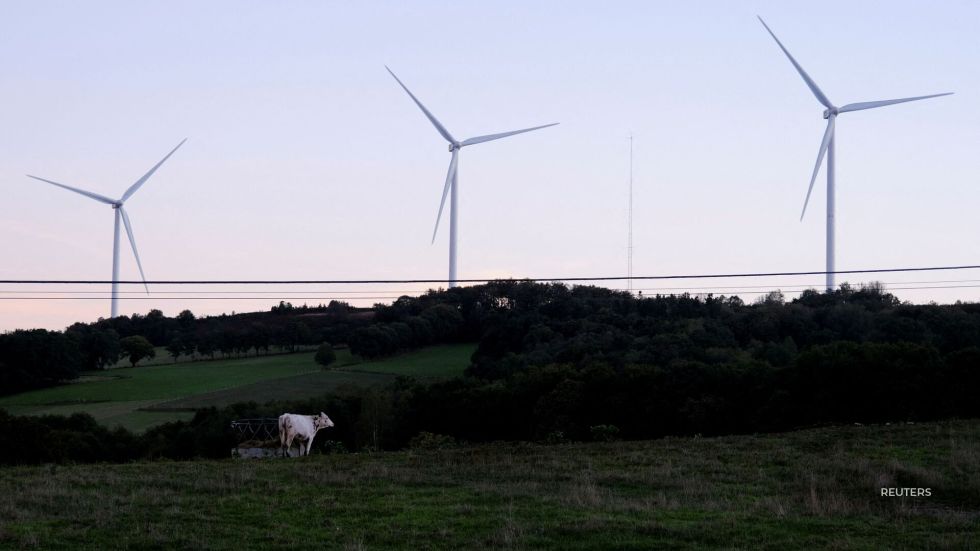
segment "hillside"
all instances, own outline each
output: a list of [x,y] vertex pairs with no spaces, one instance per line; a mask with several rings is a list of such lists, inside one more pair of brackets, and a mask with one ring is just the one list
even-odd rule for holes
[[[980,420],[906,425],[825,428],[773,435],[560,445],[499,444],[430,451],[314,456],[306,459],[154,462],[114,465],[4,468],[0,477],[0,546],[63,549],[117,549],[131,547],[232,549],[269,548],[403,549],[502,548],[596,549],[707,548],[765,549],[968,548],[980,540]],[[930,487],[931,497],[890,499],[879,494],[881,487]]]
[[223,360],[170,363],[87,373],[77,382],[0,398],[0,407],[15,415],[71,414],[77,412],[89,413],[99,422],[109,427],[119,425],[136,432],[169,421],[189,419],[197,407],[222,406],[245,401],[261,403],[272,400],[301,399],[319,396],[347,385],[371,385],[390,382],[397,374],[426,378],[460,375],[466,367],[475,345],[438,345],[386,359],[367,361],[351,356],[347,350],[338,350],[337,368],[324,371],[313,361],[313,352]]

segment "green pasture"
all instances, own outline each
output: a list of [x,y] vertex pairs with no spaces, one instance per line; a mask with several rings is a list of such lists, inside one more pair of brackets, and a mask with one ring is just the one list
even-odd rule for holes
[[387,382],[397,375],[421,377],[447,377],[461,374],[468,364],[475,345],[465,344],[430,347],[395,357],[374,361],[362,361],[343,349],[337,350],[337,363],[329,370],[322,370],[313,360],[313,351],[284,355],[256,356],[234,359],[170,363],[88,372],[75,383],[0,398],[0,407],[16,415],[70,414],[85,411],[107,426],[119,425],[138,432],[162,422],[190,418],[193,408],[225,405],[242,401],[266,402],[270,400],[299,399],[317,396],[347,385],[369,385]]
[[210,406],[221,407],[240,402],[250,402],[262,403],[270,401],[289,400],[318,396],[342,389],[346,386],[362,386],[387,383],[393,380],[394,376],[389,374],[345,371],[317,371],[304,374],[264,381],[208,393],[197,394],[170,401],[158,403],[152,407],[156,410],[181,410],[202,408]]
[[[366,372],[410,376],[421,378],[443,378],[454,377],[462,374],[462,370],[469,365],[471,356],[475,350],[475,345],[467,343],[430,347],[393,357],[368,362],[352,363],[342,368],[352,371]],[[342,364],[343,360],[338,354],[338,362]]]
[[[643,550],[654,549],[972,549],[980,542],[980,420],[906,425],[821,428],[782,434],[563,445],[499,444],[426,451],[324,455],[298,459],[149,462],[115,465],[43,466],[0,468],[0,548],[101,549],[479,549]],[[931,497],[881,497],[881,487],[930,487]]]
[[[205,356],[196,352],[190,355],[181,355],[175,360],[163,346],[154,347],[154,357],[141,360],[137,365],[141,367],[159,365],[172,365],[176,363],[189,363],[199,361],[213,361],[217,358],[223,358],[221,352],[216,352],[214,356]],[[235,353],[232,359],[267,356],[271,354],[276,355],[289,354],[297,352],[304,352],[315,351],[317,347],[308,345],[299,345],[291,352],[276,346],[271,347],[270,351],[259,353],[254,349],[244,353]],[[108,369],[128,368],[132,366],[127,356],[123,356]]]

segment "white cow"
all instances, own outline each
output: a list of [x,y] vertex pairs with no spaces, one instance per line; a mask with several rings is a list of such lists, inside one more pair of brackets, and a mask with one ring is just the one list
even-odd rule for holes
[[294,440],[298,442],[299,456],[308,455],[314,438],[318,431],[325,428],[333,427],[335,425],[326,414],[322,412],[314,416],[285,413],[279,417],[279,435],[283,457],[287,457]]

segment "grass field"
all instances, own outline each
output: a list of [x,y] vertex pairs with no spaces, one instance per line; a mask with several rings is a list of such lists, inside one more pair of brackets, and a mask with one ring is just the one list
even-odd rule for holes
[[[188,363],[199,361],[213,361],[214,357],[201,355],[196,352],[190,356],[186,355],[181,355],[176,362],[169,354],[165,346],[154,347],[155,354],[153,358],[147,358],[140,361],[138,367],[144,367],[158,365],[173,365],[176,363]],[[127,368],[132,367],[127,357],[123,356],[116,363],[109,367],[110,369]],[[243,355],[239,354],[235,354],[233,359],[251,357],[268,356],[269,354],[259,354],[253,349]],[[294,352],[315,351],[317,346],[301,345],[296,347]],[[285,350],[278,347],[271,347],[271,353],[275,355],[286,354]],[[221,353],[216,353],[215,357],[222,358]]]
[[[369,362],[351,363],[344,368],[345,370],[421,377],[442,378],[458,376],[469,364],[470,358],[475,350],[475,345],[466,343],[431,347],[389,358]],[[338,357],[339,363],[342,358]]]
[[160,423],[192,417],[192,408],[215,405],[220,406],[242,401],[264,402],[269,400],[296,399],[317,396],[345,385],[368,385],[386,382],[399,374],[421,377],[442,377],[460,375],[468,364],[475,345],[465,344],[431,347],[399,356],[376,361],[362,361],[354,357],[345,349],[339,350],[335,369],[324,371],[314,362],[312,352],[224,360],[172,363],[133,368],[124,368],[88,373],[75,383],[0,398],[0,407],[16,415],[68,414],[85,411],[107,426],[120,425],[138,432]]
[[[437,451],[315,456],[302,459],[151,462],[121,465],[0,468],[0,545],[12,548],[83,549],[156,548],[259,549],[316,548],[345,549],[462,549],[487,548],[613,549],[696,548],[751,549],[966,549],[980,545],[980,420],[930,424],[828,428],[772,435],[550,446],[507,444]],[[880,487],[930,487],[931,498],[881,498]]]

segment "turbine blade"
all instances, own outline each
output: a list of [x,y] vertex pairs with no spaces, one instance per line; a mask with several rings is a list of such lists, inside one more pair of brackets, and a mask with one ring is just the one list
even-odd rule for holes
[[417,105],[441,135],[450,143],[456,143],[455,139],[448,131],[434,116],[416,97],[386,65],[385,68],[393,77]]
[[138,190],[157,170],[163,163],[187,141],[187,138],[185,138],[159,162],[154,166],[142,177],[126,190],[119,202],[124,202]]
[[805,214],[815,181],[817,175],[830,142],[834,136],[836,116],[831,116],[828,120],[828,124],[823,138],[809,186],[800,219],[802,221]]
[[461,146],[465,146],[496,140],[518,134],[532,131],[560,124],[561,123],[552,123],[550,124],[496,134],[480,136],[467,139],[460,143]]
[[31,175],[26,175],[30,178],[45,182],[83,195],[101,202],[108,204],[114,204],[117,202],[102,195],[76,188],[49,180]]
[[458,161],[458,149],[454,149],[452,153],[451,163],[450,163],[444,188],[436,221],[431,243],[434,243],[446,199],[449,191],[454,182]]
[[839,112],[845,112],[869,109],[876,108],[901,103],[927,99],[954,94],[951,92],[948,93],[944,93],[897,99],[868,102],[851,103],[839,108]]
[[805,71],[783,45],[761,17],[757,16],[762,24],[777,43],[796,69],[820,103],[829,109],[835,107],[808,74]]
[[128,215],[122,206],[118,207],[121,214],[126,232],[134,254],[147,294],[149,294],[148,288],[135,241],[130,221]]

